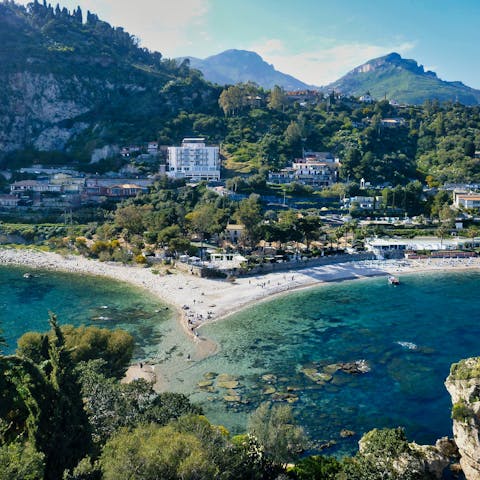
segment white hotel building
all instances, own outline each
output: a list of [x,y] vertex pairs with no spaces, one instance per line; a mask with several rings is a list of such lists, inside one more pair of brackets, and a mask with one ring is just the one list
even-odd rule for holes
[[220,169],[219,146],[205,146],[205,138],[184,138],[180,147],[168,147],[168,166],[166,175],[172,178],[184,178],[195,181],[204,180],[220,180]]

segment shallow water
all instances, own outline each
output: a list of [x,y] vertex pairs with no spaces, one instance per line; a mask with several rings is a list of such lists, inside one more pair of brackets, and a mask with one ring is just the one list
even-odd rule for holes
[[[45,331],[49,329],[48,321],[49,311],[56,314],[60,324],[93,325],[103,328],[122,328],[133,334],[136,341],[135,360],[151,358],[163,358],[164,350],[158,348],[178,323],[173,319],[175,312],[144,291],[126,284],[105,279],[101,277],[78,275],[29,269],[24,267],[0,267],[0,326],[8,344],[6,353],[13,353],[16,347],[16,340],[27,331]],[[33,274],[30,278],[23,277],[26,272]]]
[[[480,273],[424,274],[401,277],[402,283],[399,287],[388,285],[385,278],[334,284],[296,293],[258,305],[217,323],[204,327],[202,333],[218,342],[222,347],[218,354],[201,362],[193,363],[179,374],[177,365],[170,384],[173,389],[187,393],[194,391],[192,399],[201,403],[212,422],[224,424],[235,432],[244,430],[248,413],[262,401],[275,398],[275,393],[288,394],[300,422],[315,440],[321,443],[333,440],[338,443],[327,452],[346,453],[355,451],[360,434],[376,427],[404,426],[410,439],[422,443],[433,442],[443,435],[451,435],[450,398],[443,385],[452,363],[466,357],[480,355],[480,299],[477,295]],[[363,374],[353,374],[337,371],[320,386],[301,371],[306,367],[321,373],[332,373],[331,363],[356,361],[365,358],[371,370]],[[215,377],[211,387],[198,388],[197,383],[208,372],[232,374],[240,385],[234,391],[218,387]],[[345,428],[357,432],[355,436],[343,440],[338,433]]]
[[[376,427],[405,426],[410,439],[429,444],[442,436],[451,434],[450,399],[443,385],[451,363],[465,357],[480,355],[480,298],[477,293],[480,273],[425,274],[402,276],[400,287],[388,286],[385,277],[332,284],[291,294],[253,307],[202,329],[202,334],[215,340],[221,347],[219,353],[202,361],[192,362],[186,360],[196,350],[173,316],[157,299],[134,287],[100,278],[42,272],[30,279],[23,278],[26,268],[0,268],[0,324],[13,352],[17,336],[29,330],[47,330],[48,310],[55,311],[61,323],[86,324],[125,328],[134,334],[138,343],[135,359],[151,358],[160,363],[171,390],[183,392],[201,404],[212,423],[224,424],[233,432],[244,431],[248,415],[260,402],[273,399],[285,401],[289,398],[299,421],[318,443],[334,440],[336,444],[324,452],[340,454],[354,452],[361,433]],[[365,359],[371,371],[353,375],[333,369],[328,365]],[[304,373],[329,373],[319,385]],[[355,431],[355,436],[344,439],[338,435],[343,428]],[[207,373],[230,374],[232,378],[219,378]],[[200,381],[212,382],[201,389],[196,384]]]

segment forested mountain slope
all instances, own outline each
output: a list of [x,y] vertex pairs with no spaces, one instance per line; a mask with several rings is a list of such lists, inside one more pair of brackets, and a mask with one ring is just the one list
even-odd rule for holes
[[2,87],[0,94],[0,152],[30,149],[43,151],[56,150],[70,151],[80,160],[86,161],[93,148],[111,143],[132,142],[156,138],[158,130],[183,109],[209,113],[218,111],[218,91],[206,82],[195,72],[173,60],[164,60],[160,54],[139,47],[137,39],[119,27],[114,28],[90,12],[84,15],[79,7],[72,12],[35,1],[26,8],[7,1],[0,5],[0,80]]
[[394,99],[402,103],[413,104],[421,104],[427,99],[431,100],[459,102],[465,105],[475,105],[480,103],[480,91],[471,88],[460,82],[448,82],[441,80],[433,71],[427,71],[414,60],[404,59],[396,52],[385,56],[374,59],[354,69],[338,80],[327,86],[326,90],[335,90],[347,95],[359,96],[369,92],[375,99]]

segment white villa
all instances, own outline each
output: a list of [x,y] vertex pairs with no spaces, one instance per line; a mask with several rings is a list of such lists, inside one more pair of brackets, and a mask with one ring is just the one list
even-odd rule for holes
[[206,146],[204,138],[184,138],[180,147],[168,147],[168,167],[166,173],[170,178],[185,178],[191,180],[211,180],[218,181],[220,178],[220,171],[219,146]]
[[304,154],[304,158],[297,159],[293,162],[291,167],[285,168],[277,172],[269,172],[268,178],[270,183],[281,184],[295,182],[316,187],[327,187],[338,181],[338,170],[340,166],[339,159],[334,157],[330,152],[309,152]]
[[453,195],[454,203],[455,207],[460,208],[472,209],[476,209],[480,208],[480,194],[476,193],[468,192],[464,192],[454,191]]

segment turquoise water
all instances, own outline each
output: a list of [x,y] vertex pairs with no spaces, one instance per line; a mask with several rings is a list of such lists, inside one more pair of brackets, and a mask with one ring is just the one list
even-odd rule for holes
[[[48,319],[48,311],[55,312],[60,323],[93,325],[103,328],[124,328],[135,336],[136,344],[134,355],[136,360],[162,356],[164,350],[159,350],[159,346],[175,326],[174,312],[155,298],[132,286],[98,277],[77,275],[20,268],[0,267],[0,326],[8,344],[6,353],[13,353],[16,347],[16,340],[27,331],[45,331],[49,330]],[[32,278],[24,278],[25,272],[33,272]]]
[[[241,431],[245,425],[247,414],[261,402],[272,398],[272,387],[282,394],[289,394],[295,411],[301,423],[318,443],[337,442],[327,452],[345,453],[355,451],[359,437],[364,432],[376,427],[404,426],[410,439],[423,443],[432,442],[444,435],[451,435],[450,398],[443,385],[451,363],[469,356],[480,355],[480,298],[478,294],[480,273],[455,273],[447,275],[429,274],[402,277],[402,284],[397,287],[388,285],[385,278],[339,283],[292,294],[268,303],[263,303],[220,322],[206,326],[202,333],[216,341],[223,347],[217,355],[191,365],[171,380],[173,388],[186,392],[194,391],[192,399],[202,403],[209,418],[216,423],[223,423],[234,431]],[[303,368],[312,368],[321,373],[328,364],[361,360],[366,360],[371,369],[368,373],[355,375],[337,371],[329,382],[319,385],[302,373]],[[218,387],[215,378],[211,387],[198,388],[196,384],[206,372],[231,374],[239,383],[239,388],[229,392]],[[345,428],[356,432],[355,436],[343,440],[338,433]],[[225,396],[237,395],[239,402],[224,401]]]
[[[17,337],[29,330],[47,330],[48,310],[55,311],[63,322],[125,328],[134,334],[138,342],[136,359],[152,358],[161,364],[169,389],[189,394],[192,400],[201,403],[212,423],[223,424],[233,432],[244,431],[248,415],[260,402],[268,400],[285,401],[289,399],[299,421],[317,443],[336,442],[324,452],[341,454],[355,451],[360,434],[376,427],[404,426],[410,439],[429,444],[443,435],[451,435],[450,398],[443,385],[451,364],[462,358],[480,355],[480,299],[478,292],[480,272],[402,276],[399,287],[389,286],[385,278],[349,281],[294,293],[253,307],[222,321],[204,327],[201,334],[215,340],[221,347],[219,353],[199,362],[187,361],[188,353],[194,355],[194,345],[184,335],[172,312],[144,292],[126,285],[98,278],[41,272],[33,278],[23,279],[24,269],[0,268],[0,322],[12,352]],[[352,374],[332,370],[328,365],[365,359],[370,369],[366,374]],[[322,384],[316,383],[303,372],[331,373]],[[229,374],[231,383],[222,384],[218,377],[207,373]],[[339,437],[342,429],[354,430],[357,435],[344,439]],[[197,386],[211,376],[211,385]]]

